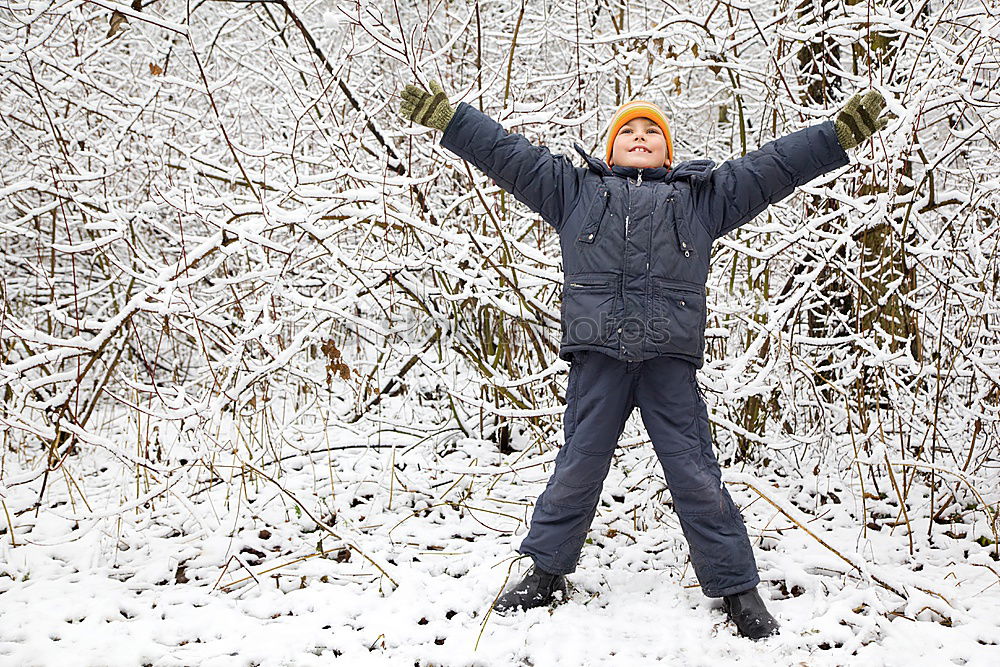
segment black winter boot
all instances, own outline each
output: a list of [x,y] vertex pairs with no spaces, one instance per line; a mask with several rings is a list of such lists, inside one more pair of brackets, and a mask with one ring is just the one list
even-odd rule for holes
[[520,582],[501,595],[493,605],[493,609],[501,614],[505,614],[509,611],[520,608],[525,610],[531,608],[550,605],[554,600],[556,591],[560,591],[564,600],[566,596],[567,588],[564,575],[549,573],[540,569],[537,565],[533,565]]
[[729,618],[736,624],[739,634],[755,641],[778,633],[779,625],[775,618],[768,612],[756,588],[755,587],[739,593],[723,597],[723,606]]

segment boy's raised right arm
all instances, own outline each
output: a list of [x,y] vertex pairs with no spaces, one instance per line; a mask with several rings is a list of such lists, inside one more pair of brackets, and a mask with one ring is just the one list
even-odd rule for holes
[[403,91],[400,112],[405,118],[443,131],[441,145],[472,164],[492,179],[501,187],[538,214],[558,232],[578,193],[585,169],[575,167],[565,156],[551,153],[546,147],[533,145],[522,135],[509,132],[493,119],[463,101],[453,109],[437,82],[431,82],[431,93],[410,84]]

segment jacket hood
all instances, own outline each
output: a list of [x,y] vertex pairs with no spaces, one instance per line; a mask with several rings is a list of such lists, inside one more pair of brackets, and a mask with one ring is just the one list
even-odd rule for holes
[[[679,163],[672,168],[663,167],[643,168],[643,180],[662,180],[666,182],[683,178],[689,178],[693,180],[703,180],[709,176],[715,165],[715,161],[708,159],[696,159]],[[639,168],[616,165],[610,167],[603,161],[588,154],[579,143],[574,142],[574,148],[583,157],[589,168],[602,176],[617,176],[629,178],[638,176]]]

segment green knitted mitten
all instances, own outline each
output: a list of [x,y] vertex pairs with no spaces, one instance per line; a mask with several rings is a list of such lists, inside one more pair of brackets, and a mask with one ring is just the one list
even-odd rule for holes
[[431,91],[430,93],[417,86],[407,85],[401,94],[402,102],[400,106],[400,114],[407,119],[429,127],[444,131],[452,118],[454,110],[437,81],[430,81]]
[[884,97],[878,91],[872,90],[864,94],[858,93],[851,98],[837,115],[835,121],[835,127],[838,140],[844,149],[850,149],[855,147],[875,133],[885,128],[889,121],[888,117],[878,118],[885,105]]

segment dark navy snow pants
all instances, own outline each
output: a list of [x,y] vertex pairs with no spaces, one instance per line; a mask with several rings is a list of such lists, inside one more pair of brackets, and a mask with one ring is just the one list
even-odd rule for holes
[[621,361],[598,351],[574,351],[569,374],[564,422],[565,442],[555,458],[555,469],[536,502],[529,531],[517,551],[530,555],[542,570],[564,574],[574,571],[597,507],[617,443],[632,409],[637,406],[662,468],[688,547],[693,568],[705,596],[720,597],[752,588],[760,582],[749,538],[741,515],[722,482],[710,435],[707,407],[698,390],[694,364],[665,355],[639,362]]

